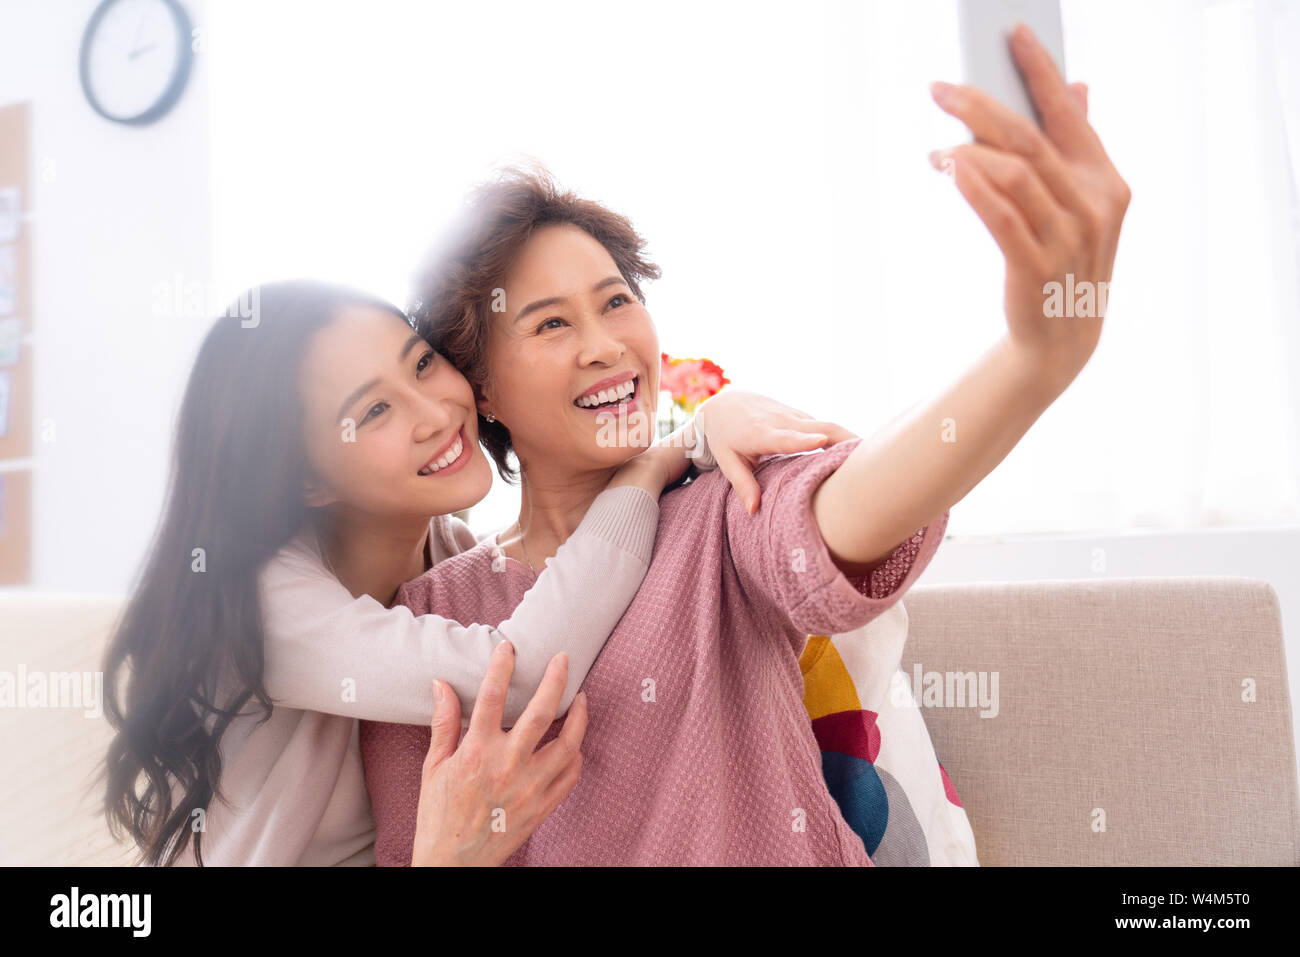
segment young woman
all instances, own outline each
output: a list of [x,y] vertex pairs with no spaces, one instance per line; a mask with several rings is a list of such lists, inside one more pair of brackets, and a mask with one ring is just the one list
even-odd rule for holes
[[[438,690],[443,698],[474,703],[484,677],[500,675],[502,653],[511,655],[508,681],[494,691],[477,725],[525,722],[544,726],[568,708],[594,658],[638,587],[648,565],[660,490],[688,467],[684,448],[660,446],[611,475],[574,537],[507,622],[464,625],[390,605],[399,585],[477,543],[466,525],[448,514],[479,502],[490,486],[490,469],[479,447],[473,392],[462,375],[420,337],[402,310],[367,295],[320,283],[290,282],[261,286],[240,300],[257,304],[250,321],[235,312],[217,321],[200,348],[181,408],[171,486],[156,544],[107,654],[107,712],[117,731],[107,757],[107,809],[112,826],[134,837],[147,864],[363,864],[372,861],[373,832],[358,746],[359,717],[429,726]],[[579,761],[571,752],[564,761],[511,767],[503,779],[513,784],[542,782],[547,795],[523,786],[505,805],[515,821],[540,820],[576,779]],[[453,841],[421,849],[429,860],[492,861]],[[580,741],[586,712],[578,698],[572,740]],[[468,813],[477,804],[445,800],[445,812]],[[531,732],[522,728],[507,740],[516,748]],[[804,432],[806,448],[829,439]]]
[[[1018,42],[1020,61],[1045,122],[1046,134],[972,88],[935,93],[981,140],[954,150],[956,184],[995,235],[1007,258],[1007,334],[949,391],[869,442],[846,441],[818,454],[768,458],[755,472],[763,503],[752,520],[736,494],[712,472],[663,497],[652,568],[583,684],[591,712],[583,774],[573,791],[507,861],[529,865],[872,864],[827,790],[802,695],[798,656],[808,634],[842,633],[864,625],[908,589],[939,545],[949,510],[1001,460],[1086,363],[1098,341],[1102,317],[1056,319],[1045,314],[1043,285],[1072,273],[1078,282],[1108,281],[1128,192],[1042,48]],[[607,383],[631,383],[627,435],[657,391],[659,344],[638,283],[658,274],[626,218],[557,190],[544,176],[511,174],[479,193],[460,241],[429,268],[423,300],[430,335],[475,386],[485,445],[500,465],[513,450],[523,476],[523,501],[515,527],[442,564],[400,591],[397,600],[419,612],[435,595],[450,618],[489,622],[509,616],[534,580],[539,561],[569,539],[610,474],[636,450],[600,442],[600,425],[579,400]],[[428,733],[417,727],[362,722],[361,741],[377,828],[378,863],[405,864],[417,815],[413,799]],[[942,422],[952,417],[962,425],[962,443],[943,442]],[[505,312],[490,310],[492,289],[505,289]]]

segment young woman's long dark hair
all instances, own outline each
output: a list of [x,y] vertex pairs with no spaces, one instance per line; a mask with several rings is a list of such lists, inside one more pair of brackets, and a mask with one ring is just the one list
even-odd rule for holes
[[220,794],[220,740],[233,719],[248,705],[266,721],[273,705],[264,686],[263,628],[257,581],[262,566],[312,518],[302,499],[307,472],[298,384],[302,358],[310,338],[349,306],[369,306],[386,310],[411,323],[397,307],[366,294],[317,282],[297,281],[264,285],[249,291],[213,325],[198,353],[180,409],[170,483],[160,525],[142,573],[109,646],[105,664],[105,713],[117,732],[106,757],[106,813],[114,836],[130,835],[140,849],[143,864],[174,865],[193,839],[195,856],[200,865],[203,810]]

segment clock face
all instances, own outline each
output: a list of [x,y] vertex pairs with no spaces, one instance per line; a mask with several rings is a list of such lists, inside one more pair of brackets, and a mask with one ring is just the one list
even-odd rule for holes
[[81,78],[86,97],[95,110],[109,120],[136,125],[154,121],[168,111],[178,98],[187,80],[192,57],[190,24],[184,12],[174,0],[106,0],[95,11],[87,27],[81,51]]

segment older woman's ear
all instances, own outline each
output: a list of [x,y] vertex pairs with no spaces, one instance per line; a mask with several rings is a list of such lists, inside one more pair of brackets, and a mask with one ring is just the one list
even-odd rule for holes
[[478,414],[484,417],[489,423],[497,421],[493,408],[494,403],[486,385],[472,385],[475,398],[475,404]]

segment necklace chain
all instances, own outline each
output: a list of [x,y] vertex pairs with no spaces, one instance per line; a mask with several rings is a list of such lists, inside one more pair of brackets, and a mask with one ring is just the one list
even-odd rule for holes
[[[313,529],[317,548],[322,560],[322,564],[331,575],[337,579],[338,577],[329,558],[327,548],[322,540],[318,529]],[[535,579],[538,574],[528,554],[521,526],[516,521],[516,526],[519,531],[521,548],[526,562]]]
[[521,548],[523,552],[525,560],[533,575],[537,577],[537,572],[528,555],[524,535],[521,526],[517,520],[516,525],[519,532]]
[[[341,580],[329,557],[328,551],[318,528],[313,528],[316,546],[321,558],[323,567],[337,580]],[[427,561],[432,562],[433,558],[432,537],[426,537],[425,543],[421,550],[421,556],[422,562]]]

